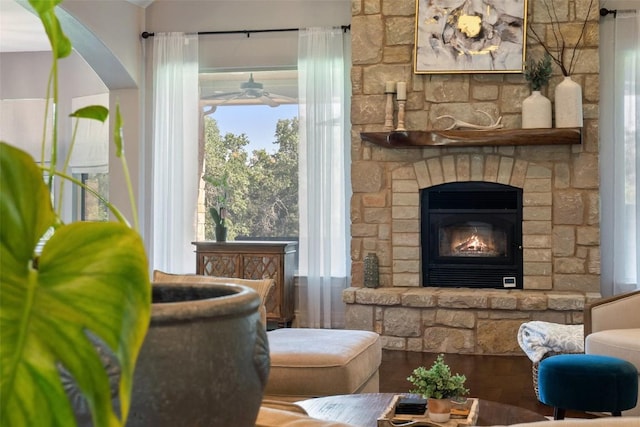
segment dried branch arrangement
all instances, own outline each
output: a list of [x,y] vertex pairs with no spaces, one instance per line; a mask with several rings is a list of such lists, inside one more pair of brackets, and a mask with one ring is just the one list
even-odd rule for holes
[[[545,51],[559,67],[564,76],[571,76],[578,58],[578,47],[583,43],[588,20],[593,6],[594,0],[590,0],[588,9],[583,22],[579,37],[573,46],[569,46],[562,31],[561,23],[560,23],[555,6],[552,0],[542,0],[541,3],[543,4],[550,19],[552,36],[552,40],[546,40],[539,35],[533,26],[529,26],[530,34],[532,38],[542,46]],[[571,50],[570,54],[567,52]]]

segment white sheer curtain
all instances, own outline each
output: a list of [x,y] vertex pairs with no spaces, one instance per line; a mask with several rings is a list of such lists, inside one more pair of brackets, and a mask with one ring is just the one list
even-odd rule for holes
[[[640,123],[640,18],[639,10],[618,10],[616,16],[610,15],[601,20],[600,50],[601,78],[600,133],[601,159],[601,210],[602,216],[601,231],[602,295],[614,295],[637,289],[640,273],[640,154],[638,150]],[[612,9],[616,8],[615,2],[607,2],[606,7]]]
[[300,326],[319,328],[344,328],[344,306],[341,295],[343,289],[350,285],[350,270],[349,231],[350,167],[349,110],[350,90],[346,60],[350,58],[348,35],[338,28],[312,28],[300,30],[298,53],[300,153],[299,164],[300,250],[299,265],[300,287]]
[[198,182],[197,165],[198,145],[198,39],[196,34],[170,33],[155,33],[153,48],[153,94],[153,219],[152,268],[174,273],[194,273],[196,261],[191,243],[195,238],[195,223]]

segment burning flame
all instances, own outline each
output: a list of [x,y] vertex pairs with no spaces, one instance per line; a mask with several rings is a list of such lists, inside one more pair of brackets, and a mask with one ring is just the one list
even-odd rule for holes
[[479,252],[488,252],[493,250],[476,234],[472,234],[468,239],[459,244],[455,246],[454,252],[458,253]]

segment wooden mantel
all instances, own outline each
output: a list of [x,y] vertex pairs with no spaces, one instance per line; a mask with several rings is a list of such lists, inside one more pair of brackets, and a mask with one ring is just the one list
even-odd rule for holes
[[534,145],[582,144],[582,128],[560,128],[538,129],[509,129],[487,130],[446,130],[412,131],[370,132],[364,132],[360,134],[362,140],[387,148],[415,148],[451,146],[460,147],[487,146],[511,146]]

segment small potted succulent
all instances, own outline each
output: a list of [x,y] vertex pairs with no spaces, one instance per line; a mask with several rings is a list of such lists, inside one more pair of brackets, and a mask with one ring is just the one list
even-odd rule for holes
[[430,419],[435,422],[446,422],[450,417],[451,403],[451,399],[469,394],[469,390],[464,387],[466,376],[458,374],[452,375],[450,368],[445,362],[443,354],[440,354],[432,366],[428,369],[422,366],[415,369],[407,379],[414,387],[410,392],[420,395],[428,400],[427,408]]
[[216,193],[215,198],[216,202],[216,206],[210,207],[209,211],[214,222],[215,228],[216,242],[225,242],[227,235],[227,224],[228,188],[227,176],[223,175],[222,177],[218,178],[210,176],[204,176],[203,179],[214,187]]

